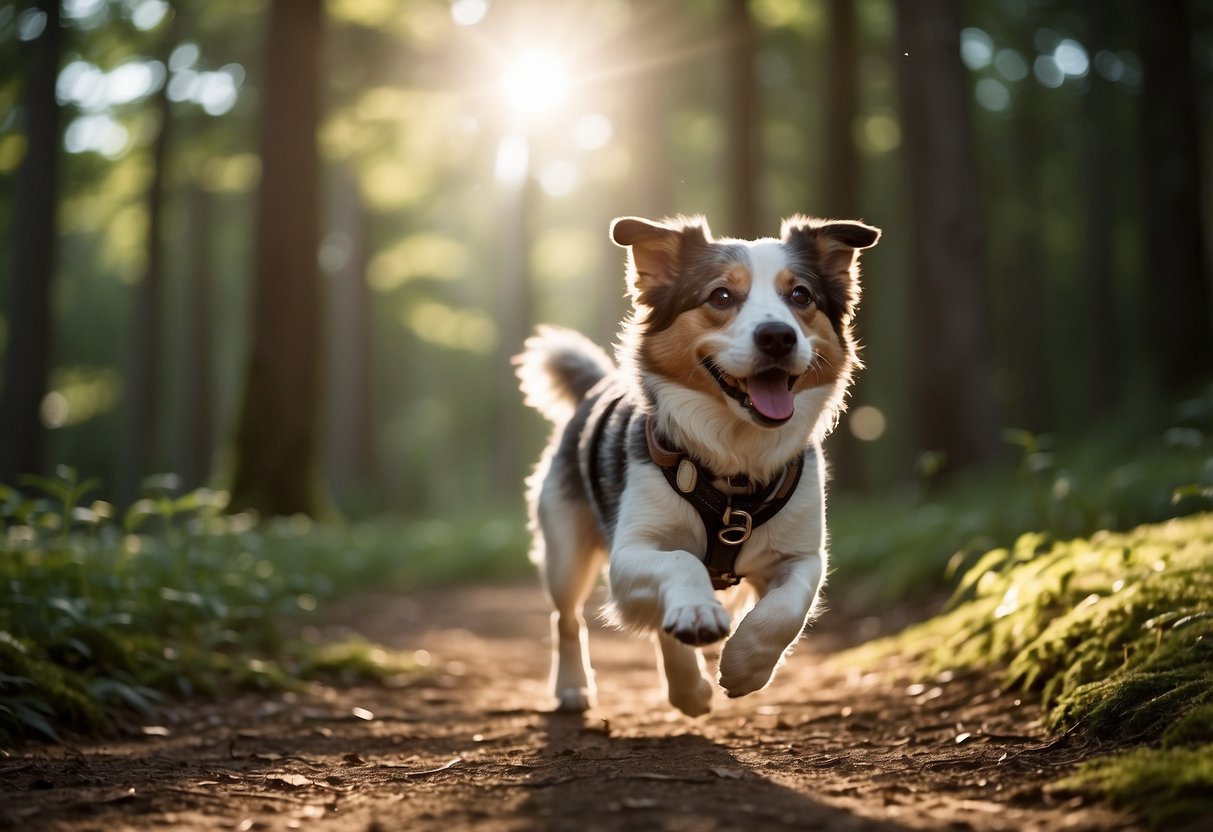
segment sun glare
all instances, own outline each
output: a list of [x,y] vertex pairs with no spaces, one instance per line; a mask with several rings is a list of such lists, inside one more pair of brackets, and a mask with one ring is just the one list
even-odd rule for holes
[[519,54],[506,66],[501,78],[501,88],[511,109],[523,115],[532,116],[547,112],[560,105],[567,95],[570,85],[570,78],[566,67],[559,57],[551,53],[538,50],[529,50]]

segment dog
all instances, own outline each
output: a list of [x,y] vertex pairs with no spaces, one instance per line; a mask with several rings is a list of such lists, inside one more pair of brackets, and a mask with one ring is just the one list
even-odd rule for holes
[[614,362],[590,340],[568,329],[542,325],[513,360],[525,401],[554,423],[553,435],[527,485],[532,553],[553,604],[553,682],[558,711],[581,712],[595,706],[595,681],[589,658],[584,606],[605,564],[609,583],[608,617],[621,627],[655,634],[667,699],[689,717],[709,713],[713,692],[701,648],[727,639],[719,653],[717,681],[730,698],[765,688],[816,610],[827,567],[822,441],[837,422],[852,375],[859,365],[851,326],[860,294],[858,253],[876,244],[881,230],[858,221],[826,221],[798,215],[784,220],[779,239],[714,239],[704,217],[681,217],[659,221],[623,216],[610,225],[611,240],[628,250],[626,278],[633,309],[623,323]]

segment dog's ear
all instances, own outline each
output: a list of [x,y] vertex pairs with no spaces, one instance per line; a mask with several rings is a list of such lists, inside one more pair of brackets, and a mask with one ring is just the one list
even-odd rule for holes
[[880,229],[855,221],[834,221],[815,219],[797,215],[784,220],[781,230],[782,241],[798,255],[812,271],[822,279],[831,308],[826,310],[838,325],[849,323],[859,296],[858,261],[859,251],[874,246],[880,238]]
[[701,217],[676,219],[657,222],[635,217],[623,217],[613,220],[610,229],[611,239],[618,245],[629,248],[628,287],[634,299],[641,304],[656,306],[676,282],[689,252],[694,248],[707,246],[712,238],[706,220]]

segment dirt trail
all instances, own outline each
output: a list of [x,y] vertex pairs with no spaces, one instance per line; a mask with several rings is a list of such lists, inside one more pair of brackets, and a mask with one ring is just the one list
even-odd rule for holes
[[29,746],[0,759],[0,826],[24,829],[103,830],[133,829],[518,830],[993,829],[1133,829],[1131,821],[1046,787],[1085,751],[1072,740],[1048,741],[1034,721],[1038,708],[980,677],[941,679],[918,688],[894,666],[869,675],[822,668],[823,658],[864,628],[830,612],[764,692],[732,702],[719,695],[713,715],[694,721],[673,714],[659,696],[652,647],[643,639],[595,628],[591,649],[598,675],[601,709],[583,718],[547,714],[547,609],[537,587],[511,585],[446,590],[411,596],[367,595],[339,611],[336,620],[392,648],[429,651],[436,672],[398,687],[315,688],[309,695],[243,696],[230,701],[177,707],[161,722],[167,732],[69,747]]

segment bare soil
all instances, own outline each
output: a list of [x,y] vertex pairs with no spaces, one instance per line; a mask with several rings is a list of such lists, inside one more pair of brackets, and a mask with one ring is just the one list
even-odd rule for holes
[[898,623],[895,610],[878,622],[827,612],[767,690],[737,701],[718,696],[714,714],[694,721],[673,713],[661,698],[651,645],[644,639],[595,627],[590,648],[598,674],[600,709],[583,717],[549,714],[547,609],[539,588],[529,584],[451,589],[407,596],[385,593],[362,596],[335,613],[333,626],[430,659],[430,672],[390,686],[315,686],[306,694],[243,695],[230,700],[176,705],[150,726],[133,726],[123,738],[11,749],[0,758],[0,826],[22,829],[94,830],[207,829],[442,830],[596,830],[917,829],[1100,830],[1137,828],[1133,820],[1049,787],[1092,750],[1074,737],[1048,738],[1037,723],[1038,704],[982,675],[943,676],[922,684],[901,664],[861,671],[826,661],[838,649]]

